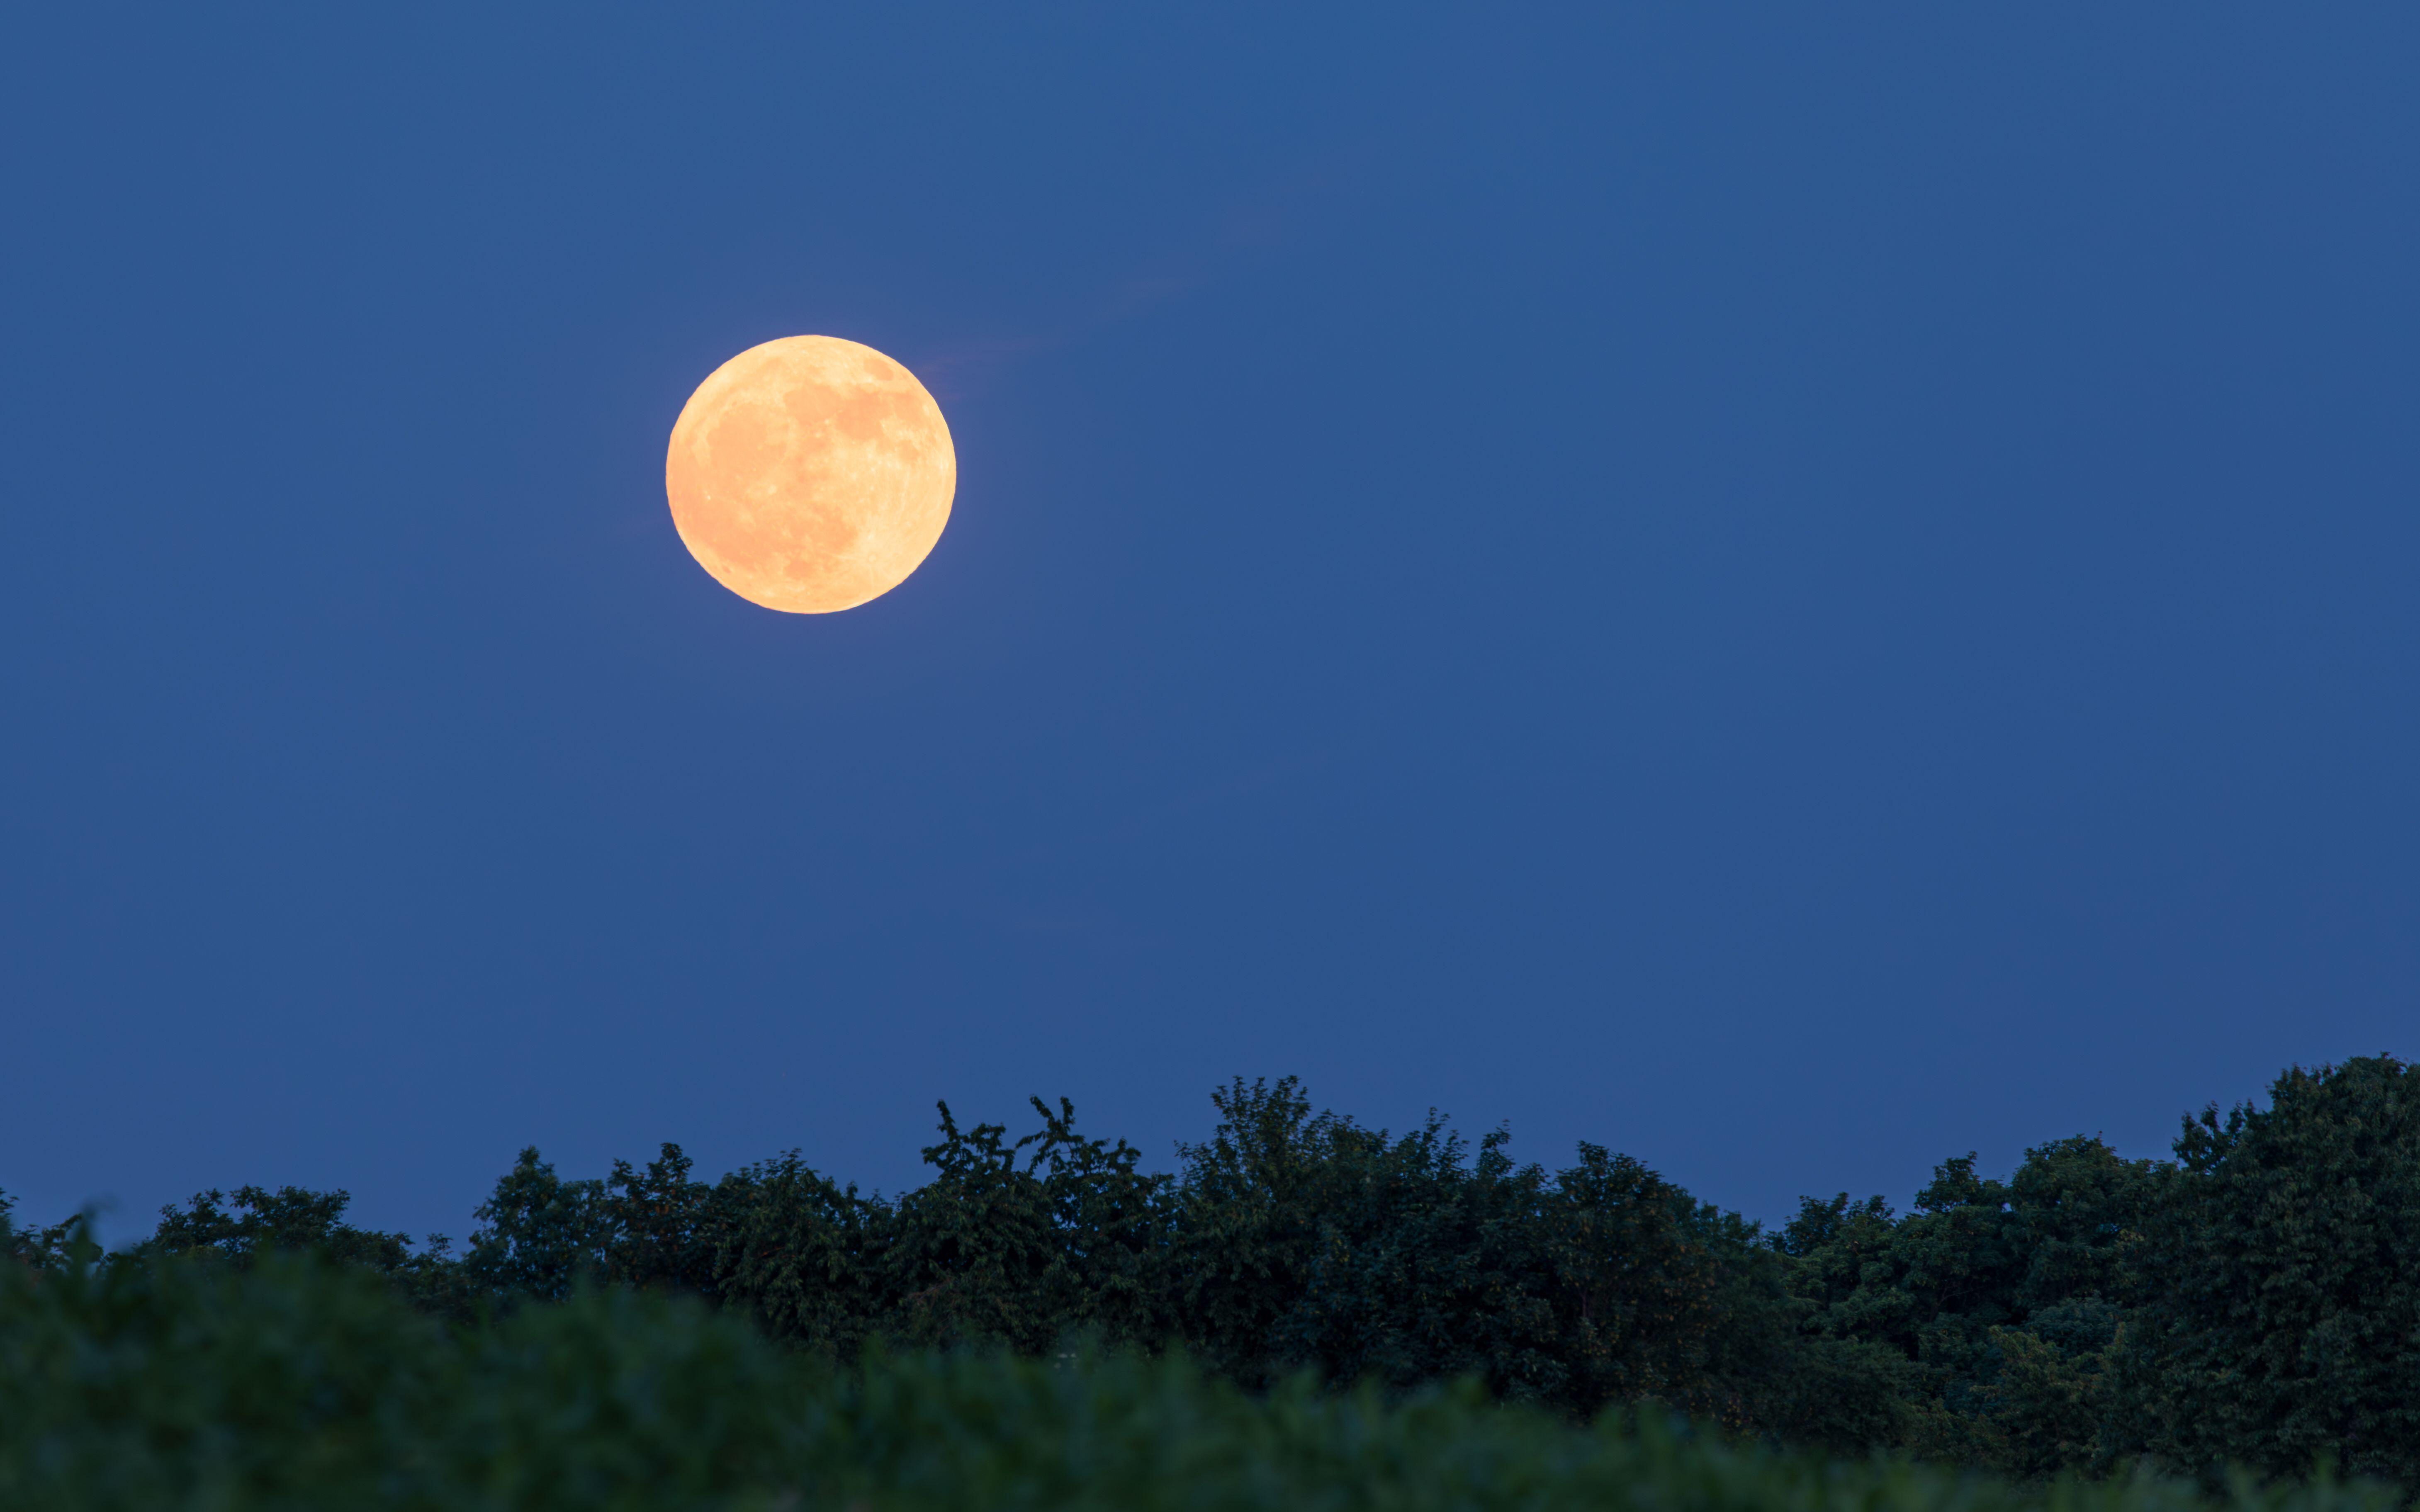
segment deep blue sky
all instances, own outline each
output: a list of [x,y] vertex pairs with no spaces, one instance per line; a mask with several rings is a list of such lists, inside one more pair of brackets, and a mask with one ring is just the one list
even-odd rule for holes
[[[1318,1101],[1400,1128],[1434,1105],[1551,1163],[1593,1138],[1760,1218],[1839,1188],[1905,1198],[1941,1157],[2090,1132],[2159,1154],[2183,1109],[2253,1096],[2283,1064],[2413,1048],[2420,929],[2420,23],[2410,8],[1100,6],[389,8],[386,16],[29,6],[0,29],[0,1180],[38,1220],[109,1196],[127,1233],[162,1201],[240,1181],[349,1186],[366,1222],[453,1233],[523,1143],[582,1175],[677,1138],[711,1171],[783,1149],[887,1191],[914,1183],[935,1099],[995,1119],[1043,1092],[1167,1164],[1229,1075],[1301,1073]],[[661,493],[665,435],[691,387],[735,351],[798,332],[872,343],[923,376],[954,428],[962,480],[948,534],[902,590],[841,617],[778,616],[719,589],[679,547]]]

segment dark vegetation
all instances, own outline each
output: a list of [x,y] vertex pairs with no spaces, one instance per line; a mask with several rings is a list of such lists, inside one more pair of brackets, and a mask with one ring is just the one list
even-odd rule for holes
[[1534,1409],[1497,1407],[1472,1383],[1390,1398],[1373,1388],[1328,1394],[1300,1376],[1259,1395],[1207,1375],[1181,1357],[1125,1353],[1037,1360],[1000,1351],[873,1352],[849,1368],[774,1345],[729,1313],[629,1288],[588,1288],[562,1304],[522,1307],[489,1325],[451,1329],[410,1306],[365,1271],[271,1253],[248,1268],[168,1261],[0,1274],[0,1504],[14,1512],[249,1512],[268,1508],[491,1512],[830,1508],[861,1512],[1208,1512],[1264,1508],[1359,1512],[2395,1512],[2392,1489],[2323,1478],[2264,1488],[2245,1479],[2216,1499],[2186,1481],[2132,1478],[2034,1488],[1890,1459],[1841,1461],[1679,1431],[1653,1412],[1581,1427]]
[[[1177,1493],[1142,1485],[1194,1455],[1192,1504],[1552,1505],[1694,1498],[1714,1504],[2027,1498],[1911,1468],[1910,1461],[1991,1472],[2015,1489],[2061,1475],[2105,1481],[2110,1498],[2187,1498],[2154,1471],[2245,1498],[2363,1499],[2325,1479],[2274,1494],[2323,1469],[2420,1486],[2420,1073],[2384,1057],[2282,1075],[2266,1106],[2189,1118],[2170,1161],[2129,1161],[2087,1136],[2042,1144],[2002,1180],[1949,1159],[1902,1216],[1878,1197],[1810,1199],[1775,1234],[1697,1200],[1631,1159],[1587,1145],[1564,1170],[1513,1164],[1499,1133],[1470,1146],[1437,1120],[1399,1138],[1313,1109],[1295,1083],[1233,1085],[1215,1097],[1221,1121],[1171,1177],[1142,1173],[1134,1149],[1079,1134],[1064,1103],[1024,1137],[943,1117],[929,1184],[892,1200],[836,1184],[791,1154],[702,1182],[677,1147],[600,1180],[564,1180],[531,1150],[496,1185],[462,1254],[348,1226],[345,1194],[249,1188],[196,1196],[133,1251],[102,1259],[68,1226],[0,1230],[19,1264],[0,1266],[0,1503],[38,1506],[41,1487],[122,1485],[124,1504],[179,1504],[207,1470],[239,1506],[314,1456],[385,1481],[372,1504],[546,1505],[538,1483],[590,1485],[579,1504],[680,1504],[758,1491],[892,1504],[1163,1504]],[[1746,1447],[1758,1442],[1838,1457],[1900,1452],[1855,1473]],[[622,1485],[690,1488],[672,1503],[614,1503]],[[1644,1408],[1646,1433],[1575,1426]],[[1670,1410],[1714,1439],[1676,1442],[1656,1427]]]

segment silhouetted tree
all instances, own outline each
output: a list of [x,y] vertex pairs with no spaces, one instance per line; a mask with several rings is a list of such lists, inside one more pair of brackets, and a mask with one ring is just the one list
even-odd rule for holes
[[[1942,1162],[1903,1217],[1880,1197],[1809,1199],[1775,1233],[1701,1202],[1632,1158],[1586,1143],[1561,1170],[1513,1162],[1502,1129],[1469,1143],[1436,1115],[1400,1136],[1314,1107],[1297,1080],[1233,1082],[1212,1094],[1218,1123],[1171,1176],[1144,1173],[1133,1147],[1079,1134],[1072,1103],[1032,1101],[1040,1127],[962,1126],[942,1103],[927,1183],[893,1200],[831,1180],[792,1152],[706,1182],[674,1143],[641,1169],[618,1160],[605,1180],[566,1180],[528,1149],[480,1207],[466,1255],[347,1223],[348,1193],[242,1186],[173,1206],[125,1263],[203,1257],[205,1271],[246,1272],[288,1252],[381,1275],[425,1311],[460,1322],[600,1285],[683,1291],[749,1317],[775,1341],[847,1361],[875,1342],[1054,1352],[1078,1335],[1153,1352],[1172,1345],[1254,1390],[1300,1372],[1401,1392],[1454,1377],[1583,1419],[1616,1404],[1657,1401],[1732,1430],[1855,1453],[1886,1446],[2031,1479],[2108,1472],[2137,1457],[2206,1476],[2231,1463],[2292,1475],[2331,1456],[2346,1470],[2420,1482],[2420,1079],[2380,1057],[2281,1076],[2269,1106],[2188,1119],[2173,1163],[2123,1159],[2097,1137],[2036,1146],[2005,1180],[1980,1175],[1972,1153]],[[108,1265],[76,1223],[26,1231],[0,1193],[0,1251],[19,1265],[66,1273]]]
[[[2099,1139],[2077,1136],[2034,1148],[2007,1183],[1977,1175],[1973,1154],[1943,1161],[1905,1218],[1897,1218],[1881,1197],[1808,1199],[1773,1242],[1792,1261],[1790,1288],[1810,1307],[1804,1326],[1818,1336],[1889,1350],[1900,1365],[1896,1411],[1863,1415],[1862,1422],[1889,1432],[1876,1441],[2027,1478],[2109,1467],[2123,1447],[2111,1430],[2111,1352],[2127,1308],[2141,1297],[2144,1230],[2164,1199],[2166,1167],[2155,1162],[2124,1160]],[[1836,1444],[1854,1430],[1804,1433]]]
[[2132,1377],[2142,1444],[2177,1468],[2206,1473],[2238,1462],[2275,1475],[2300,1475],[2325,1458],[2345,1470],[2420,1486],[2420,1072],[2384,1056],[2284,1073],[2272,1087],[2269,1109],[2240,1104],[2222,1120],[2214,1105],[2186,1121],[2175,1148],[2183,1166],[2155,1230],[2146,1264],[2158,1278],[2130,1332]]

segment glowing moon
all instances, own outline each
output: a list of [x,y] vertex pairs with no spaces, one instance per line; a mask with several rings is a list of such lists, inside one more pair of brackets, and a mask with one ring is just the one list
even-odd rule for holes
[[923,562],[947,524],[954,491],[955,465],[952,439],[937,403],[907,368],[872,347],[831,336],[801,335],[768,342],[733,357],[706,378],[684,406],[672,433],[666,463],[666,487],[676,530],[691,555],[723,586],[756,604],[785,612],[818,613],[852,609],[895,588]]

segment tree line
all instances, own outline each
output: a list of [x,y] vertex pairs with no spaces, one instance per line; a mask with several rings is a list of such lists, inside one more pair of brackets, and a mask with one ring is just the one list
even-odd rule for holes
[[[2125,1160],[2096,1137],[2068,1137],[2034,1148],[2005,1180],[1978,1175],[1972,1155],[1944,1161],[1904,1214],[1880,1197],[1812,1199],[1775,1232],[1699,1200],[1631,1158],[1585,1143],[1563,1169],[1513,1163],[1500,1130],[1471,1144],[1437,1118],[1400,1137],[1313,1107],[1297,1080],[1235,1082],[1213,1094],[1219,1122],[1168,1175],[1144,1172],[1133,1147],[1079,1134],[1071,1105],[1033,1103],[1040,1127],[1013,1140],[1004,1125],[960,1127],[943,1105],[927,1184],[891,1199],[834,1182],[793,1152],[702,1181],[677,1145],[600,1179],[564,1179],[532,1149],[497,1182],[463,1251],[348,1225],[346,1193],[248,1187],[198,1194],[113,1265],[182,1255],[242,1269],[271,1250],[308,1250],[382,1275],[422,1310],[464,1325],[597,1285],[685,1292],[746,1317],[775,1342],[849,1361],[872,1344],[1056,1352],[1079,1336],[1152,1352],[1178,1347],[1204,1368],[1256,1391],[1300,1374],[1403,1390],[1454,1378],[1581,1419],[1621,1403],[1660,1402],[1735,1432],[1851,1453],[1887,1448],[2027,1479],[2143,1464],[2209,1478],[2232,1466],[2296,1477],[2319,1465],[2420,1486],[2420,1072],[2381,1056],[2281,1074],[2267,1103],[2187,1117],[2169,1160]],[[0,1245],[32,1267],[69,1265],[75,1227],[13,1228],[0,1195]]]

